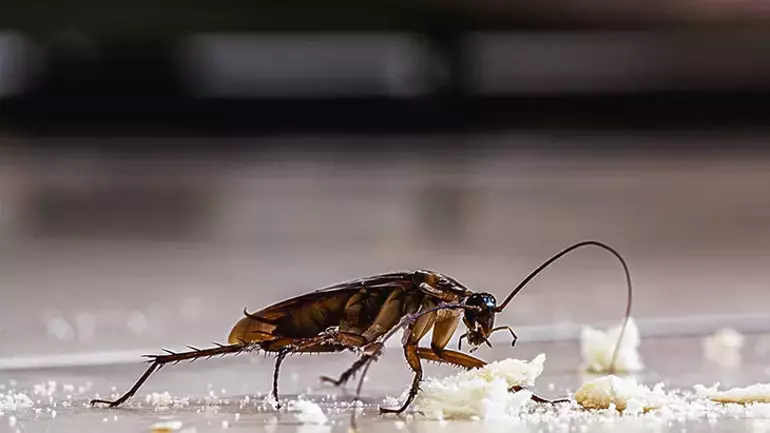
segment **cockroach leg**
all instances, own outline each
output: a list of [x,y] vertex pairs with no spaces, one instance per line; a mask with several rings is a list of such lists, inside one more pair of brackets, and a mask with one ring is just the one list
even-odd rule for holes
[[468,332],[461,334],[458,340],[458,350],[462,350],[462,340],[468,337]]
[[359,358],[346,370],[336,379],[327,376],[323,376],[319,379],[324,382],[331,383],[338,387],[344,385],[362,369],[366,365],[377,358],[380,354],[383,347],[382,343],[374,342],[362,347],[351,348],[361,354]]
[[90,405],[94,405],[99,403],[103,404],[107,404],[111,407],[116,407],[120,405],[135,394],[144,382],[150,377],[153,372],[163,365],[162,363],[155,361],[145,372],[129,391],[127,392],[119,398],[113,401],[98,399],[94,399],[90,401]]
[[342,373],[338,379],[335,379],[327,376],[323,376],[319,379],[323,382],[331,383],[338,387],[343,386],[348,382],[350,378],[354,377],[359,370],[365,365],[372,356],[368,354],[363,354],[346,370]]
[[[462,340],[468,338],[471,333],[467,332],[463,334],[459,337],[458,344],[458,350],[462,350]],[[488,347],[492,347],[491,343],[489,342],[487,338],[483,337],[479,337],[482,338],[485,343]],[[478,348],[478,346],[475,346],[470,349],[470,353],[471,353],[475,352]],[[514,346],[515,344],[515,339],[514,341]]]
[[459,367],[468,370],[484,367],[487,363],[480,359],[463,353],[448,349],[444,349],[441,353],[441,355],[437,355],[433,349],[419,347],[417,350],[417,354],[421,360],[422,359],[429,361],[448,364],[455,367]]
[[498,331],[505,330],[509,331],[510,334],[512,338],[511,347],[515,347],[516,343],[517,343],[518,337],[517,335],[511,327],[507,325],[503,325],[505,326],[500,326],[492,329],[489,334],[490,335]]
[[273,397],[276,403],[276,408],[280,408],[281,406],[278,396],[278,391],[279,373],[281,365],[288,354],[294,351],[294,347],[288,346],[279,350],[276,356],[275,361],[272,392]]
[[187,360],[193,360],[205,357],[209,358],[217,355],[236,354],[257,349],[260,347],[255,344],[235,344],[231,345],[217,345],[217,347],[202,350],[196,349],[186,352],[177,353],[166,351],[168,355],[147,355],[146,357],[151,358],[151,365],[137,381],[130,390],[117,399],[113,401],[98,399],[91,400],[89,404],[94,405],[100,403],[109,405],[109,407],[117,407],[133,396],[153,373],[168,363],[176,363]]
[[[403,317],[399,324],[392,328],[389,332],[376,342],[371,343],[364,348],[365,353],[372,355],[365,361],[361,377],[358,382],[356,389],[356,402],[360,399],[362,386],[367,373],[373,362],[377,360],[382,353],[385,346],[385,342],[392,337],[401,329],[407,328],[411,333],[411,328],[419,318],[437,311],[448,309],[458,309],[471,310],[477,307],[469,307],[462,304],[454,303],[450,303],[433,307],[426,310]],[[416,374],[413,383],[413,390],[416,392],[419,388],[419,383],[421,379],[421,375]],[[351,422],[355,425],[355,411],[351,416]],[[381,408],[379,413],[387,413],[387,408],[385,411]],[[404,411],[408,404],[406,404],[399,413]],[[421,372],[421,365],[417,369]],[[413,397],[407,402],[411,403]],[[419,358],[416,363],[419,365]]]
[[410,367],[414,372],[414,376],[407,398],[402,405],[402,406],[397,409],[392,409],[380,407],[379,412],[382,414],[392,413],[399,414],[406,410],[415,398],[419,390],[419,386],[423,377],[423,371],[416,345],[408,345],[404,347],[404,353]]

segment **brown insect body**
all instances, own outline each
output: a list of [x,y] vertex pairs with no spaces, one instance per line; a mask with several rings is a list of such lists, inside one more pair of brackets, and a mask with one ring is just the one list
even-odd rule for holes
[[[358,335],[368,344],[394,327],[405,316],[416,313],[422,305],[437,305],[442,302],[459,302],[474,293],[448,277],[432,271],[417,271],[382,275],[348,282],[296,297],[267,307],[255,313],[247,313],[233,328],[228,338],[230,345],[242,342],[261,343],[283,339],[303,339],[316,337],[322,334],[332,332],[349,336]],[[425,322],[434,322],[436,318],[447,319],[459,319],[460,311],[439,311],[427,318]],[[443,288],[439,297],[420,289],[421,285],[436,286],[439,281]]]
[[[358,280],[316,291],[274,304],[254,313],[248,313],[233,328],[228,339],[232,345],[241,341],[254,342],[265,341],[277,336],[289,338],[308,338],[317,336],[332,327],[339,327],[340,331],[362,334],[374,321],[388,299],[394,292],[398,291],[399,315],[403,314],[413,306],[414,296],[404,296],[403,292],[411,292],[413,284],[409,273],[399,273]],[[388,308],[396,308],[394,304]]]
[[[626,272],[629,294],[626,317],[630,315],[630,277],[624,261],[613,249],[594,241],[585,241],[567,248],[544,263],[517,286],[499,307],[494,295],[474,292],[449,276],[429,270],[383,274],[342,283],[276,303],[254,313],[243,312],[245,316],[236,323],[228,337],[229,344],[203,350],[191,347],[192,351],[150,357],[152,364],[130,391],[114,401],[92,399],[92,403],[106,403],[113,407],[118,406],[133,395],[152,373],[168,363],[242,352],[261,351],[276,353],[272,394],[278,402],[278,379],[281,364],[286,356],[293,353],[331,353],[349,350],[359,353],[359,359],[337,379],[321,378],[338,386],[345,383],[362,368],[366,369],[380,354],[385,340],[400,328],[404,328],[403,350],[406,361],[414,373],[412,385],[407,399],[399,409],[381,409],[381,412],[403,412],[415,397],[422,378],[422,360],[440,362],[467,369],[478,368],[487,364],[482,360],[446,347],[462,320],[468,330],[460,339],[466,338],[475,349],[481,344],[491,345],[488,340],[489,334],[501,330],[509,330],[514,346],[518,337],[508,326],[494,328],[494,318],[527,282],[548,265],[563,255],[581,246],[594,245],[609,250],[619,258]],[[429,348],[417,346],[431,329],[433,333]],[[535,401],[548,401],[534,396]]]

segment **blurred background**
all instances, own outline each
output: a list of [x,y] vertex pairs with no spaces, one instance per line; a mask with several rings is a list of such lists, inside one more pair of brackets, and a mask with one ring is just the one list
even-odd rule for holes
[[[345,280],[388,271],[427,268],[447,273],[472,288],[502,297],[538,263],[572,243],[589,238],[605,241],[627,256],[636,285],[634,313],[645,336],[710,332],[727,324],[746,332],[769,328],[770,156],[765,152],[770,85],[770,5],[756,0],[693,0],[588,2],[414,1],[153,2],[142,0],[106,3],[81,0],[70,3],[0,4],[0,356],[6,364],[25,365],[65,353],[133,358],[139,351],[224,340],[246,305],[251,312],[279,300]],[[581,324],[613,324],[620,320],[625,298],[621,268],[605,251],[585,250],[569,256],[536,279],[498,320],[515,326],[522,340],[574,338]]]

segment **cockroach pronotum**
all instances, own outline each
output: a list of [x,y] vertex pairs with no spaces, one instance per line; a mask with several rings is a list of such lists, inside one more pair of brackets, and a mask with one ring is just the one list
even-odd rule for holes
[[[466,369],[482,368],[487,362],[473,356],[446,348],[462,320],[467,329],[460,337],[459,345],[465,338],[475,351],[482,343],[490,346],[489,337],[493,332],[508,331],[511,337],[511,346],[515,347],[518,337],[510,326],[494,326],[496,314],[502,312],[527,283],[548,266],[571,251],[587,246],[599,247],[609,252],[619,260],[625,273],[628,295],[624,320],[612,360],[613,368],[631,311],[632,291],[630,273],[626,262],[618,252],[604,243],[589,240],[574,244],[548,259],[522,280],[500,305],[492,294],[474,292],[447,275],[427,270],[383,274],[341,283],[280,302],[251,314],[244,308],[244,317],[231,329],[227,345],[215,344],[215,348],[201,349],[189,346],[190,351],[147,356],[151,365],[129,391],[113,401],[94,399],[91,404],[103,403],[115,408],[134,395],[151,374],[167,364],[222,355],[261,351],[275,354],[272,390],[272,396],[278,406],[278,382],[281,364],[288,355],[300,353],[332,353],[351,351],[359,355],[358,359],[336,379],[321,377],[325,381],[341,386],[363,369],[357,392],[358,397],[367,370],[382,352],[384,342],[399,330],[404,328],[403,351],[406,360],[414,375],[408,396],[400,408],[380,408],[380,413],[401,413],[409,407],[417,393],[423,374],[421,360],[439,362]],[[432,329],[431,347],[419,347],[419,341]],[[539,402],[557,402],[533,395],[533,399]]]

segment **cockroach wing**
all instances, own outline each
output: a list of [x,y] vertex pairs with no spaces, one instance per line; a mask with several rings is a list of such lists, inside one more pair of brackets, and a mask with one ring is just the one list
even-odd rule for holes
[[412,283],[408,273],[388,274],[343,283],[276,303],[254,313],[248,313],[233,328],[228,339],[231,344],[242,342],[260,342],[278,337],[299,338],[308,338],[316,336],[330,327],[339,326],[345,315],[345,309],[351,297],[359,293],[367,295],[363,301],[366,317],[372,320],[391,292],[398,288],[406,288]]
[[381,274],[343,282],[317,290],[311,293],[317,293],[326,292],[354,287],[365,288],[370,288],[384,285],[395,284],[404,284],[411,283],[413,272],[396,272],[394,273]]

